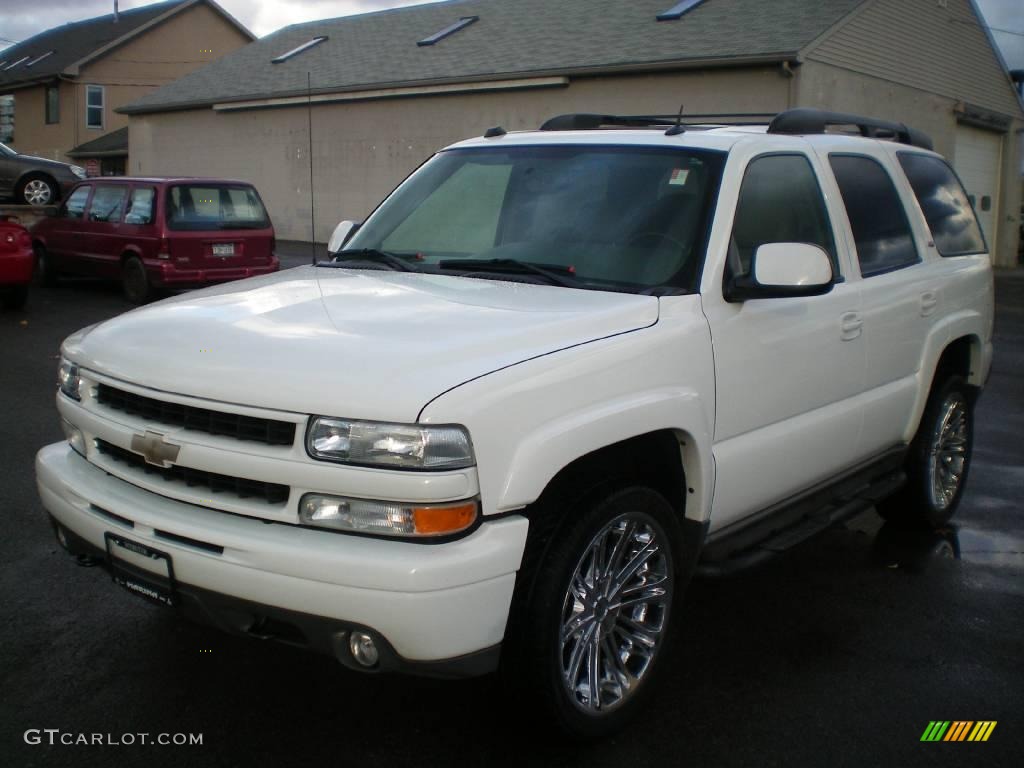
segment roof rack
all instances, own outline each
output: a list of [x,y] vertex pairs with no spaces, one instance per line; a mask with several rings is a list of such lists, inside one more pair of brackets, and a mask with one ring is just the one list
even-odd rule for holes
[[539,129],[543,131],[595,130],[605,127],[643,127],[676,129],[676,133],[682,132],[677,127],[716,124],[735,126],[746,125],[768,125],[768,133],[798,135],[826,133],[829,126],[855,126],[863,137],[887,139],[929,150],[933,149],[933,142],[927,134],[899,123],[874,118],[810,108],[794,108],[778,113],[714,113],[675,115],[630,115],[622,116],[585,113],[565,114],[550,118]]
[[[700,125],[725,120],[731,125],[767,125],[770,119],[775,117],[775,113],[715,113],[676,115],[629,115],[623,116],[581,113],[560,115],[549,119],[539,128],[543,131],[594,130],[604,127],[672,127],[679,125]],[[738,118],[746,122],[736,122]]]
[[854,125],[863,137],[887,139],[930,150],[934,149],[932,139],[926,134],[901,123],[844,113],[833,112],[812,108],[793,108],[777,114],[769,125],[768,132],[775,134],[819,134],[826,133],[829,126]]

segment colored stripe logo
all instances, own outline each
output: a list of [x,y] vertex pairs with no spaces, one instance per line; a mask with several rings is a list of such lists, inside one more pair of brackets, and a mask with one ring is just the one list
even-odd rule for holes
[[926,742],[948,741],[957,742],[971,741],[975,742],[988,741],[998,721],[930,721],[919,741]]

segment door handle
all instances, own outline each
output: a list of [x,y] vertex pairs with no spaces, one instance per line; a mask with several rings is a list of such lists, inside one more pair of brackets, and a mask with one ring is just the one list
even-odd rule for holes
[[935,310],[938,304],[938,297],[935,291],[927,291],[920,296],[920,313],[922,317],[926,317],[932,314]]
[[847,312],[840,317],[841,340],[848,341],[858,338],[862,333],[863,320],[860,314],[856,312]]

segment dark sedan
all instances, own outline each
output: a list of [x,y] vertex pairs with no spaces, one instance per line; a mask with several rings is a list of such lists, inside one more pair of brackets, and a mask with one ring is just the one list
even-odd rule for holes
[[51,205],[61,199],[65,191],[78,181],[86,177],[85,170],[81,167],[42,158],[19,154],[0,142],[0,198],[14,197],[19,203],[37,206]]

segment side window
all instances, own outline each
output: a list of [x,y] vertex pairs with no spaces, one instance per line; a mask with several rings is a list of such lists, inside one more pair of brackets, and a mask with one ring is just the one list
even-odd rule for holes
[[725,275],[726,281],[749,274],[753,254],[762,244],[789,242],[807,243],[819,246],[829,254],[836,277],[841,274],[836,257],[832,231],[824,199],[812,166],[804,155],[767,155],[755,159],[748,165],[738,199]]
[[91,188],[89,185],[76,188],[72,194],[67,199],[60,215],[64,218],[75,219],[81,219],[83,215]]
[[124,223],[136,225],[150,224],[153,220],[153,207],[155,199],[155,189],[148,188],[137,188],[132,191]]
[[99,185],[96,190],[89,208],[89,220],[96,222],[115,222],[120,220],[126,197],[127,187],[120,185]]
[[870,157],[833,154],[829,159],[839,187],[853,233],[862,276],[869,277],[909,266],[920,261],[903,204],[888,173],[878,161]]
[[898,157],[925,217],[938,252],[943,256],[954,256],[983,253],[987,251],[985,241],[974,212],[972,204],[959,180],[947,163],[936,157],[912,153],[900,152]]

